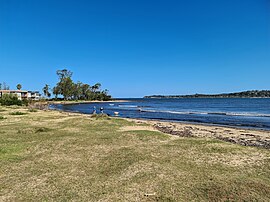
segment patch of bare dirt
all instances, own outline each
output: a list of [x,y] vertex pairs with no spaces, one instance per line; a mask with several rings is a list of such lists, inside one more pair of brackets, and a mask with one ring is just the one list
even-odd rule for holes
[[144,126],[136,125],[134,126],[125,126],[120,128],[120,131],[159,131],[152,126]]

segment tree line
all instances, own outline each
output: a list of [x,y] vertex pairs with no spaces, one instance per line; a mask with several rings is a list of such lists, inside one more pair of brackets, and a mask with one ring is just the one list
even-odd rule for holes
[[247,91],[232,93],[214,94],[202,94],[184,95],[156,95],[146,96],[143,98],[270,98],[270,90],[250,90],[252,91]]
[[[103,90],[101,88],[101,84],[97,83],[93,85],[83,83],[79,81],[75,83],[72,79],[73,72],[66,69],[61,70],[57,70],[58,81],[56,85],[51,89],[49,85],[47,84],[43,87],[42,91],[43,91],[45,97],[49,99],[51,98],[52,94],[56,97],[52,99],[61,100],[61,99],[68,100],[94,100],[107,101],[111,99],[111,97],[107,89]],[[18,100],[17,96],[12,94],[3,94],[0,100],[0,105],[14,105],[12,104],[21,105],[25,102]],[[0,84],[0,90],[10,90],[9,85],[4,82]],[[23,85],[19,84],[16,86],[17,90],[21,90]]]
[[79,81],[75,83],[72,79],[73,72],[70,71],[66,69],[62,69],[64,70],[58,70],[56,73],[58,77],[58,82],[56,86],[51,89],[49,85],[47,83],[44,87],[43,90],[44,95],[48,98],[52,97],[51,96],[51,91],[53,95],[54,94],[56,99],[58,99],[60,95],[61,96],[62,96],[64,100],[97,100],[106,101],[111,99],[111,97],[109,94],[107,89],[103,90],[101,88],[101,84],[97,83],[93,85],[83,83]]

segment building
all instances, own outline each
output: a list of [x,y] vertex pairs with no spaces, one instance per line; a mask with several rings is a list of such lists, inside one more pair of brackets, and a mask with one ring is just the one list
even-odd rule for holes
[[38,100],[40,99],[40,95],[38,91],[32,91],[16,90],[0,90],[0,98],[5,94],[9,94],[16,95],[20,101],[21,100],[25,99],[32,100]]
[[41,95],[40,95],[39,91],[28,91],[27,94],[27,98],[30,100],[39,100]]

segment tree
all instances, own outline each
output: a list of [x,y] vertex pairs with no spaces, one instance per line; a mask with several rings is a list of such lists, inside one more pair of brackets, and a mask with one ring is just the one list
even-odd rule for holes
[[9,90],[9,86],[4,82],[3,81],[2,89],[5,90]]
[[60,90],[58,86],[55,86],[53,89],[53,94],[54,94],[57,99],[59,94],[60,94]]
[[22,86],[21,84],[17,84],[17,86],[16,86],[18,90],[21,90]]
[[71,78],[72,74],[73,74],[72,72],[65,69],[61,70],[59,70],[56,72],[59,78],[59,81],[54,89],[54,94],[59,95],[57,94],[63,95],[64,99],[66,100],[72,97],[73,90],[74,84]]
[[62,69],[64,70],[57,70],[56,74],[58,75],[60,82],[64,79],[67,78],[71,78],[73,74],[72,72],[66,69]]
[[101,85],[100,83],[96,83],[93,87],[92,85],[92,89],[94,93],[98,91],[100,89]]
[[[91,87],[89,84],[87,84],[80,82],[74,83],[71,77],[72,77],[73,73],[66,69],[62,69],[64,70],[58,70],[56,73],[59,79],[58,83],[56,85],[53,89],[53,93],[57,99],[58,95],[62,95],[65,101],[69,99],[74,100],[79,100],[77,99],[86,100],[110,100],[111,96],[108,95],[108,91],[107,90],[101,91],[101,84],[97,83]],[[44,94],[46,94],[45,91]],[[47,89],[42,89],[45,90]]]
[[91,86],[87,84],[82,84],[81,88],[82,92],[82,99],[86,99],[85,100],[90,98]]
[[82,87],[83,83],[82,82],[78,82],[75,84],[74,82],[73,86],[73,90],[72,88],[73,93],[72,94],[74,95],[72,95],[75,100],[81,99],[82,95]]
[[50,89],[49,85],[47,84],[46,83],[43,89],[43,92],[45,96],[49,98],[51,96]]
[[63,78],[62,85],[62,94],[65,100],[69,99],[72,97],[73,89],[72,91],[74,84],[71,78],[69,77],[64,79]]

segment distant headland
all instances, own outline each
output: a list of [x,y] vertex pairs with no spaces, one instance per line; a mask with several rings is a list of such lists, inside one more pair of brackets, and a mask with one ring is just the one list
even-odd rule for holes
[[155,98],[159,99],[164,98],[270,98],[270,90],[250,90],[252,91],[247,91],[231,93],[213,94],[201,94],[183,95],[156,95],[146,96],[143,98]]

